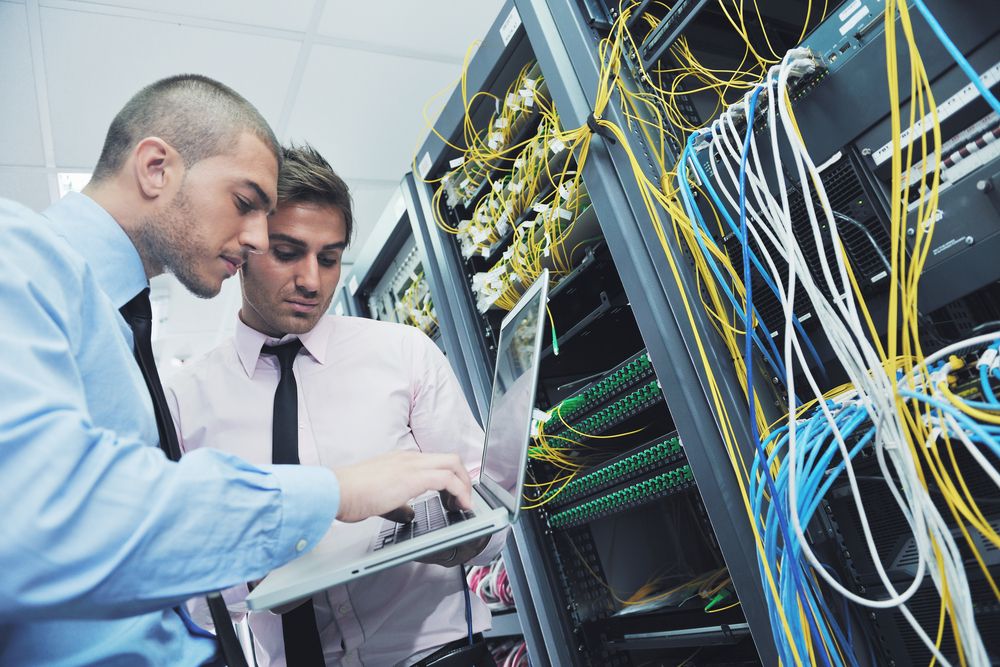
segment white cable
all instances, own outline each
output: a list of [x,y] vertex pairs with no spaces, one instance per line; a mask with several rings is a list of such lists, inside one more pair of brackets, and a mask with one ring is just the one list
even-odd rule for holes
[[[748,198],[745,202],[748,233],[758,243],[759,254],[775,280],[785,316],[785,362],[790,394],[794,395],[793,352],[840,449],[868,547],[881,579],[893,596],[880,602],[860,598],[831,579],[809,548],[799,520],[797,500],[794,411],[789,411],[789,468],[790,504],[797,536],[812,567],[840,593],[860,605],[885,608],[898,606],[922,640],[943,665],[947,662],[903,604],[920,586],[926,568],[940,591],[945,580],[952,594],[968,591],[963,562],[946,524],[918,478],[915,464],[909,455],[890,380],[882,370],[881,360],[866,335],[853,298],[832,211],[814,163],[794,131],[784,102],[790,66],[787,55],[778,69],[777,83],[772,68],[765,80],[772,149],[781,198],[780,203],[772,197],[762,174],[755,136],[751,136],[751,155],[745,170]],[[808,367],[791,323],[796,284],[800,283],[816,314],[823,323],[835,353],[856,388],[839,400],[854,400],[867,414],[876,428],[875,448],[882,473],[912,532],[918,551],[918,573],[909,589],[900,596],[890,583],[877,553],[845,442]],[[775,103],[802,185],[802,192],[826,287],[835,298],[831,304],[816,284],[794,237],[778,142]],[[709,155],[720,194],[737,212],[740,207],[721,177],[723,168],[738,191],[740,185],[732,164],[740,165],[743,151],[734,144],[741,141],[732,116],[748,107],[744,104],[723,115],[710,127]],[[985,656],[969,602],[956,609],[956,623],[971,658]],[[812,200],[813,185],[833,243],[836,273],[826,258],[826,243]],[[780,289],[785,283],[758,231],[765,234],[774,249],[788,264],[787,291]],[[932,536],[941,549],[944,569],[939,572],[933,560]],[[966,342],[935,353],[937,358],[976,343]],[[891,482],[890,461],[904,491],[901,495]],[[988,463],[966,437],[963,441],[980,463]],[[998,333],[976,338],[976,342],[1000,338]]]
[[[889,438],[877,437],[876,448],[884,474],[890,479],[881,454],[887,441],[897,443],[891,451],[894,465],[907,493],[907,501],[918,503],[908,512],[907,505],[890,483],[889,487],[911,525],[921,558],[921,566],[931,554],[927,532],[928,524],[940,543],[951,540],[950,532],[946,537],[940,533],[943,520],[924,489],[920,487],[913,461],[907,456],[902,456],[903,435],[891,388],[884,373],[870,372],[851,363],[858,357],[848,356],[845,366],[858,388],[869,385],[871,393],[861,390],[858,395],[864,400],[868,397],[882,404],[879,419],[873,419],[880,437],[887,429]],[[789,120],[785,100],[788,68],[784,62],[779,75],[779,94],[772,99],[778,104],[786,137],[792,148],[792,152],[802,184],[807,213],[811,224],[823,274],[831,294],[838,294],[838,287],[826,262],[824,243],[810,195],[809,182],[815,186],[816,193],[828,221],[832,238],[836,241],[836,230],[824,189],[812,162]],[[789,420],[789,456],[792,462],[789,472],[790,504],[793,524],[804,554],[819,574],[842,593],[847,592],[828,576],[809,547],[799,520],[794,477],[797,468],[794,455],[795,423]],[[867,544],[873,554],[877,571],[888,591],[896,592],[888,578],[874,548],[870,530],[844,442],[825,403],[820,400],[820,407],[833,430],[844,460],[850,484],[861,516]],[[868,367],[880,368],[872,348],[865,338],[853,299],[849,298],[835,299],[834,305],[849,326],[850,333],[843,343],[855,343],[855,349],[868,359]],[[961,566],[956,567],[953,562],[946,564],[946,572],[940,573],[932,567],[931,572],[937,586],[941,589],[941,575],[951,580],[950,590],[957,592],[968,589]],[[943,658],[906,608],[902,607],[904,615],[924,642],[939,659]],[[846,268],[839,252],[835,252],[842,285],[847,286]],[[789,302],[795,287],[796,270],[789,268]],[[786,342],[786,362],[791,382],[794,383],[790,355],[791,346]],[[791,334],[791,303],[786,308],[786,336]],[[788,214],[787,195],[779,172],[781,182],[783,211]],[[873,606],[872,602],[851,594],[848,598],[867,606]],[[922,571],[918,569],[918,574],[911,587],[914,592],[922,577]],[[804,286],[809,290],[811,280],[805,279]],[[894,596],[901,602],[907,596],[905,592],[902,596]],[[911,521],[910,516],[916,519],[917,526]],[[811,374],[806,371],[812,385]],[[841,332],[836,330],[835,335],[839,337]],[[793,393],[792,384],[788,390]]]

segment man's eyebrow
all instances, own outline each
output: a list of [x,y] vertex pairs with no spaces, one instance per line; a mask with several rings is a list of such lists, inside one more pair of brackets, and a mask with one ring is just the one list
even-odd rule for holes
[[302,248],[306,248],[307,244],[301,240],[283,233],[273,233],[269,235],[269,240],[273,242],[284,242]]
[[260,208],[268,211],[269,215],[275,211],[272,208],[272,203],[270,198],[257,183],[248,179],[244,181],[244,185],[251,188],[256,194],[260,202]]
[[342,249],[346,248],[347,244],[345,240],[345,242],[338,242],[324,245],[321,251],[330,251],[335,250]]

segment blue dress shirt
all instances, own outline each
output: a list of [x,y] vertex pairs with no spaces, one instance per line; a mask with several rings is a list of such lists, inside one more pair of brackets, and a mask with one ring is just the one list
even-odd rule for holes
[[125,232],[105,210],[83,194],[71,194],[40,215],[10,201],[0,202],[0,487],[0,665],[202,665],[214,655],[215,645],[171,609],[186,599],[260,577],[316,544],[328,529],[339,504],[339,488],[330,470],[307,466],[254,466],[215,449],[199,449],[173,464],[159,451],[151,400],[132,355],[131,333],[117,310],[148,284],[140,258]]

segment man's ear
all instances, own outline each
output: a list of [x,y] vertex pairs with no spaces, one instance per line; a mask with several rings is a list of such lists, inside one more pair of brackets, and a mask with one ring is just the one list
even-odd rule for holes
[[148,137],[141,140],[136,146],[133,153],[133,167],[136,181],[144,198],[155,199],[171,188],[178,177],[182,176],[183,169],[179,154],[165,141],[157,137]]

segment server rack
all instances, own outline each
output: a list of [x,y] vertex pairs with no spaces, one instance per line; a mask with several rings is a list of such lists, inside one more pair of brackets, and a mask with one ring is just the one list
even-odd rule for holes
[[[651,227],[625,151],[606,135],[593,138],[582,178],[635,325],[679,437],[709,525],[700,527],[717,543],[743,610],[715,626],[687,623],[682,633],[647,618],[630,623],[580,621],[592,611],[582,607],[601,607],[601,590],[565,599],[566,561],[552,555],[557,532],[575,530],[578,518],[566,513],[528,513],[515,531],[513,549],[520,567],[519,600],[530,601],[525,628],[533,664],[630,664],[624,654],[683,646],[739,646],[749,632],[761,664],[778,664],[764,588],[759,575],[754,533],[740,509],[744,502],[714,410],[705,364],[714,367],[722,402],[737,408],[747,405],[727,349],[714,334],[709,315],[696,303],[690,309],[683,295],[699,294],[698,277],[690,263],[681,261],[675,275],[664,262],[661,240]],[[596,126],[592,115],[600,70],[599,43],[619,3],[596,0],[524,0],[506,4],[468,68],[465,82],[469,90],[498,93],[527,59],[535,58],[564,127]],[[445,139],[454,139],[469,108],[456,90],[418,153],[404,189],[414,210],[415,233],[421,235],[431,263],[437,266],[477,406],[485,411],[492,365],[488,317],[485,323],[469,285],[469,264],[452,238],[436,225],[435,179],[448,171],[452,156]],[[887,205],[871,175],[870,152],[886,139],[876,111],[888,102],[848,92],[851,85],[877,90],[880,74],[876,61],[877,25],[868,20],[855,30],[822,37],[817,48],[835,48],[840,55],[856,49],[840,61],[854,72],[832,77],[798,108],[821,155],[844,151],[843,162],[858,171],[874,238]],[[965,332],[994,312],[997,265],[972,259],[980,253],[990,253],[998,238],[992,225],[998,210],[991,196],[996,160],[983,167],[982,178],[963,181],[948,195],[952,209],[972,212],[970,224],[989,223],[961,235],[962,243],[928,268],[928,275],[952,276],[961,252],[974,265],[963,280],[935,280],[923,297],[928,310],[949,307],[965,312]],[[996,53],[996,17],[934,2],[934,9],[945,16],[959,46],[982,72],[989,68]],[[657,33],[636,57],[656,61],[707,5],[703,2],[677,2]],[[945,97],[955,91],[961,78],[925,28],[918,26],[934,83]],[[754,457],[749,421],[740,410],[732,430],[743,457]],[[625,136],[633,154],[645,156],[648,176],[658,177],[642,132],[636,126]],[[599,533],[580,538],[589,549],[585,561],[600,572],[602,557]],[[621,108],[609,104],[604,116],[620,127],[631,127]],[[853,96],[855,106],[832,124],[830,111]],[[769,378],[757,375],[761,395],[774,394]],[[684,257],[684,249],[670,238],[666,240],[677,257]],[[978,290],[969,304],[954,305],[955,300]],[[771,417],[780,417],[780,405],[766,405]],[[867,3],[853,2],[848,10],[868,9]],[[582,636],[589,631],[606,633],[598,638]],[[733,663],[745,659],[736,651]]]
[[[426,250],[427,227],[423,220],[423,211],[415,205],[415,186],[412,173],[403,177],[400,188],[390,199],[348,273],[342,277],[342,284],[330,307],[334,314],[380,319],[385,318],[385,311],[379,312],[380,299],[386,297],[392,273],[398,271],[406,258],[418,264],[433,299],[437,321],[434,340],[448,358],[474,413],[481,420],[483,414],[470,382],[470,378],[450,303],[442,296],[455,287],[455,281],[447,280],[439,263],[430,260]],[[501,552],[518,604],[516,610],[495,616],[493,629],[485,634],[491,638],[516,637],[534,632],[537,637],[537,619],[530,625],[535,616],[525,584],[525,569],[512,541]],[[542,646],[540,638],[534,645]]]
[[330,306],[329,312],[335,315],[346,316],[358,316],[354,310],[353,301],[349,296],[345,287],[342,284],[336,291]]
[[[619,309],[634,313],[640,346],[649,352],[678,430],[699,446],[688,449],[693,470],[697,464],[707,482],[697,481],[710,516],[718,518],[717,535],[729,528],[731,535],[720,535],[726,557],[738,594],[754,623],[768,623],[761,599],[754,599],[754,589],[759,587],[753,550],[747,547],[749,528],[732,518],[727,503],[737,501],[730,485],[713,479],[724,474],[706,441],[716,428],[704,403],[678,412],[674,407],[690,401],[696,372],[690,359],[669,332],[676,329],[657,264],[640,240],[642,226],[621,191],[623,186],[602,146],[595,145],[583,173],[612,260],[601,272],[617,272],[624,287],[622,302],[600,304],[589,317],[590,324]],[[589,107],[566,49],[547,8],[540,4],[507,4],[471,62],[465,78],[468,90],[500,92],[524,63],[535,57],[567,128],[585,123]],[[576,576],[572,554],[553,557],[553,531],[545,518],[529,512],[515,529],[515,549],[525,569],[521,590],[527,592],[539,624],[538,633],[526,632],[533,664],[628,664],[572,619],[579,601],[566,599],[559,582]],[[418,172],[410,182],[414,198],[420,205],[427,249],[444,275],[453,277],[447,288],[480,407],[485,410],[492,365],[490,340],[468,284],[469,270],[453,240],[434,224],[434,186],[423,179],[440,175],[453,155],[442,138],[455,137],[467,110],[458,90],[444,108],[432,134],[418,151],[415,162]],[[684,647],[701,643],[739,644],[749,630],[739,612],[713,627],[702,627],[696,640],[689,634],[657,639],[655,631],[643,633],[642,639],[621,638],[615,648],[622,650],[632,645],[650,647],[663,643]],[[569,25],[580,25],[582,17],[570,13]],[[585,538],[580,538],[586,548],[599,549]],[[711,529],[698,526],[714,542]],[[576,321],[586,329],[588,316]],[[584,566],[600,566],[591,559]]]

